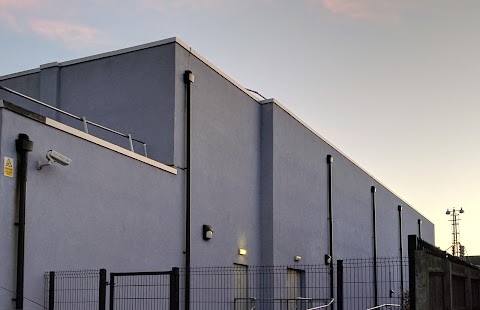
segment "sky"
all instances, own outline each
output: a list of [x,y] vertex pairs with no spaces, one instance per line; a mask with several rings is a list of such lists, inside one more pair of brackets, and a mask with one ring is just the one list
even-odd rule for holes
[[238,1],[216,0],[88,0],[80,1],[58,0],[0,0],[0,75],[31,69],[55,61],[60,62],[177,36],[246,88],[254,89],[267,98],[275,98],[435,224],[436,245],[445,250],[451,245],[451,229],[446,210],[464,208],[460,223],[461,239],[469,255],[480,255],[480,152],[480,1],[476,0],[249,0]]

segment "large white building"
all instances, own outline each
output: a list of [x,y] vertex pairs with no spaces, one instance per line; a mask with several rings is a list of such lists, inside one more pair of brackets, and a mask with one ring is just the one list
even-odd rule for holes
[[[33,144],[32,150],[28,151],[24,256],[24,296],[34,300],[43,300],[43,276],[46,271],[105,268],[109,271],[147,271],[189,266],[276,265],[296,264],[293,257],[300,256],[302,264],[324,264],[326,255],[338,259],[405,255],[407,235],[421,233],[423,239],[434,244],[434,225],[427,219],[274,99],[260,100],[178,39],[173,38],[144,45],[61,63],[50,63],[31,70],[0,77],[0,85],[87,120],[133,137],[131,152],[129,139],[37,103],[4,89],[0,89],[0,151],[2,162],[13,159],[12,176],[4,174],[0,179],[0,285],[14,293],[17,287],[18,245],[19,198],[22,194],[18,172],[21,167],[15,141],[24,133]],[[72,159],[68,166],[53,164],[37,170],[37,161],[44,161],[48,150],[54,150]],[[0,309],[12,309],[12,294],[0,289]],[[204,240],[204,224],[213,229],[212,239]],[[25,309],[41,309],[31,302],[25,302]],[[239,255],[239,248],[247,250],[247,255]],[[146,158],[143,142],[148,153]]]

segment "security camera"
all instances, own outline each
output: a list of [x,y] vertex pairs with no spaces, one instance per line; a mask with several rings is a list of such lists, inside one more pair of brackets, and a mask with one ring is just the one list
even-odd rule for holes
[[53,150],[49,150],[46,155],[46,159],[48,160],[45,164],[45,162],[38,161],[37,164],[37,169],[40,170],[45,166],[51,165],[54,162],[59,164],[65,166],[70,164],[72,160],[64,155],[60,153]]
[[72,160],[69,158],[60,153],[53,150],[49,150],[47,153],[46,157],[49,161],[53,161],[52,160],[64,166],[68,165],[70,164]]

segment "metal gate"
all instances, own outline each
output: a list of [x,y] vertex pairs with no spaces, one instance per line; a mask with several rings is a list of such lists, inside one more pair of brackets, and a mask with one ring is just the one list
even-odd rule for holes
[[179,310],[179,269],[173,267],[171,271],[157,272],[142,272],[110,273],[110,301],[109,305],[111,310],[137,309],[160,310]]

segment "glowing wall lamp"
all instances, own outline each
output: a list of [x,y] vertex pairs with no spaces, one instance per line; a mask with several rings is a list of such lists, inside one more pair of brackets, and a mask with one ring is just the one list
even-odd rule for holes
[[239,248],[238,250],[238,254],[244,256],[248,255],[247,254],[247,250],[243,248]]

